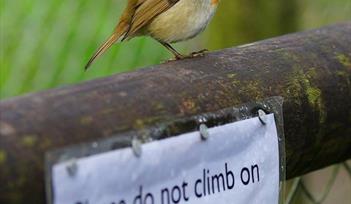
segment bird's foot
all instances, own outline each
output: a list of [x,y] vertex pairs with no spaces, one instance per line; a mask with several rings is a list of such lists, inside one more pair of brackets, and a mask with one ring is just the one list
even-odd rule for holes
[[183,55],[175,55],[175,57],[167,60],[164,62],[166,63],[179,60],[192,58],[196,57],[200,57],[205,55],[206,51],[207,52],[209,51],[206,49],[201,50],[196,52],[192,52],[191,54],[185,56]]
[[204,49],[196,52],[193,52],[189,55],[192,57],[204,56],[206,52],[210,51],[208,49]]
[[167,63],[175,61],[185,59],[190,57],[182,55],[180,54],[178,54],[174,56],[175,57],[164,61],[164,63]]

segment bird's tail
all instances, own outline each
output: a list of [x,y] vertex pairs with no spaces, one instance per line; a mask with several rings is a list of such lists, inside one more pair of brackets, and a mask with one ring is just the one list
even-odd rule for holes
[[86,71],[90,66],[96,59],[107,51],[114,43],[118,41],[122,34],[118,32],[114,32],[99,48],[90,59],[88,63],[86,64],[85,69]]
[[87,70],[92,63],[100,56],[106,52],[114,43],[121,39],[122,41],[126,39],[126,38],[131,36],[128,33],[130,28],[130,24],[137,8],[137,3],[138,5],[139,0],[129,0],[127,6],[120,19],[120,21],[117,25],[113,34],[106,40],[104,44],[100,46],[100,47],[90,59],[86,66],[85,65],[85,70]]

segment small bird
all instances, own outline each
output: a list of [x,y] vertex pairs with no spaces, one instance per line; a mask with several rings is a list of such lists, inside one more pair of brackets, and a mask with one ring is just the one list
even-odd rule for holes
[[[123,12],[120,19],[111,36],[100,47],[91,58],[84,69],[88,69],[90,65],[116,42],[130,39],[139,36],[149,36],[155,39],[171,52],[172,52],[176,59],[182,59],[189,56],[184,56],[174,49],[170,44],[190,39],[196,36],[204,30],[215,13],[219,0],[128,0],[127,6]],[[190,54],[190,56],[194,56],[203,52],[205,50]]]

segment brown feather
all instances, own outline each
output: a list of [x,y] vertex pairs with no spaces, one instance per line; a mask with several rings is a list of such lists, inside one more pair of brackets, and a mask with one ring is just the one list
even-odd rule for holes
[[157,16],[163,12],[170,8],[180,0],[128,0],[128,4],[121,17],[119,22],[116,27],[114,33],[107,40],[95,53],[90,59],[85,68],[86,71],[92,63],[100,56],[106,52],[112,45],[120,39],[123,40],[131,38],[139,34],[141,29],[148,24]]
[[104,44],[99,47],[99,48],[90,59],[86,65],[85,68],[86,71],[94,61],[100,56],[104,53],[117,41],[118,37],[115,33],[113,33]]
[[115,28],[114,32],[99,48],[90,59],[86,66],[85,65],[85,70],[87,70],[90,66],[97,58],[103,54],[116,42],[124,35],[127,33],[130,27],[130,24],[134,15],[135,11],[137,7],[136,5],[139,0],[129,0],[127,6],[122,15],[119,21],[119,22]]
[[131,38],[138,34],[142,28],[148,24],[157,16],[170,8],[180,0],[139,0],[137,4],[137,8],[131,22],[130,28],[128,32],[124,38]]

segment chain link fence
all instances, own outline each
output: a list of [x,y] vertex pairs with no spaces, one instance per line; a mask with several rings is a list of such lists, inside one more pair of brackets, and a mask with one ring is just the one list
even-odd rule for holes
[[308,174],[304,176],[293,179],[288,182],[288,191],[286,195],[286,204],[347,204],[351,203],[351,161],[347,161],[343,163],[331,166],[321,170]]

